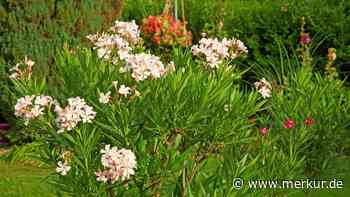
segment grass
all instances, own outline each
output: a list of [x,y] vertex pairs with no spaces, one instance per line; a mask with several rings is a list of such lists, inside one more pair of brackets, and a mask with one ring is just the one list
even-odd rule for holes
[[45,181],[45,177],[48,175],[49,171],[46,169],[39,168],[34,166],[25,165],[17,163],[13,164],[5,163],[1,161],[0,164],[0,197],[26,197],[45,196],[49,197],[50,196],[54,196],[50,187]]
[[53,191],[49,184],[45,181],[48,174],[53,171],[51,169],[47,169],[34,166],[28,163],[18,162],[11,162],[13,163],[2,161],[0,159],[0,197],[35,197],[40,196],[45,197],[56,196],[51,192]]

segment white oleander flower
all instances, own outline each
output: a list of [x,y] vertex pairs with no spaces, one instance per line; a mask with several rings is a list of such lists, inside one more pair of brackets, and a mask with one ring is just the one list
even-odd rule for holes
[[119,35],[129,42],[129,43],[133,45],[137,44],[140,40],[140,31],[138,26],[135,22],[135,20],[130,21],[132,22],[115,21],[115,25],[110,28],[112,32],[113,32]]
[[272,86],[271,85],[265,78],[264,78],[259,81],[255,82],[254,84],[257,90],[262,96],[263,98],[267,98],[271,97]]
[[225,38],[221,40],[221,41],[216,38],[212,39],[213,38],[202,38],[199,42],[199,44],[192,47],[192,52],[194,56],[200,56],[204,57],[207,66],[211,68],[216,68],[225,60],[232,60],[240,56],[245,53],[249,53],[243,42],[239,40],[234,38],[230,39]]
[[96,114],[92,107],[86,104],[85,100],[79,97],[74,97],[76,98],[69,98],[68,101],[68,105],[64,108],[63,109],[57,105],[56,106],[55,110],[57,114],[56,122],[57,122],[59,129],[57,132],[60,133],[64,132],[64,130],[71,130],[75,128],[79,122],[87,123],[91,123],[94,118],[95,118]]
[[46,96],[42,95],[38,96],[33,95],[29,96],[28,95],[18,99],[16,104],[14,108],[15,108],[15,116],[23,118],[25,121],[25,125],[28,125],[30,120],[37,118],[42,115],[45,108],[46,107],[52,102],[52,98],[50,96]]
[[125,180],[130,178],[130,176],[135,174],[136,164],[137,166],[136,158],[135,154],[130,150],[126,149],[119,149],[115,147],[110,148],[110,145],[106,145],[104,149],[101,150],[102,155],[101,158],[101,162],[104,167],[104,171],[99,171],[95,173],[97,177],[97,181],[106,182],[109,180],[113,183],[116,181],[121,180]]
[[56,172],[64,176],[68,174],[67,173],[70,171],[71,167],[67,164],[69,163],[65,162],[60,161],[57,163]]
[[132,70],[132,76],[136,81],[140,81],[144,80],[148,78],[159,78],[165,74],[166,70],[163,63],[160,61],[160,57],[153,55],[145,53],[138,53],[140,54],[131,55],[126,59],[127,65],[121,70],[125,71]]
[[[32,68],[35,63],[35,62],[30,59],[26,56],[25,55],[25,59],[19,63],[18,63],[8,71],[12,72],[11,73],[9,77],[10,79],[14,80],[18,80],[24,77],[30,77],[32,73],[33,68]],[[21,65],[25,65],[25,68],[21,67]]]
[[118,91],[118,93],[126,97],[127,95],[131,94],[131,88],[128,87],[124,85],[121,85]]
[[111,93],[109,90],[107,93],[100,93],[99,96],[99,102],[103,104],[105,104],[109,103],[111,96],[110,97]]
[[32,67],[35,63],[35,62],[28,58],[27,57],[26,55],[25,58],[24,62],[29,68],[33,68]]
[[52,97],[48,96],[43,96],[43,95],[41,96],[37,96],[35,99],[34,103],[37,105],[39,105],[45,107],[50,105],[53,101]]

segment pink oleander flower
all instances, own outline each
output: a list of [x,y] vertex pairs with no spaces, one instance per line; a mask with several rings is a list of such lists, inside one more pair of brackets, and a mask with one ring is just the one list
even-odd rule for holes
[[75,128],[79,122],[87,123],[91,123],[94,118],[95,118],[96,114],[92,107],[86,104],[85,100],[80,98],[81,97],[77,97],[73,98],[69,98],[68,100],[68,104],[64,109],[60,108],[62,107],[56,106],[55,110],[57,114],[56,122],[57,122],[59,129],[57,132],[60,133],[64,132],[66,130],[71,130]]
[[118,64],[122,60],[127,59],[131,53],[133,47],[140,42],[141,38],[140,37],[140,31],[138,27],[135,22],[136,21],[129,22],[115,21],[115,25],[110,28],[109,34],[104,32],[86,36],[86,38],[90,40],[94,45],[97,52],[98,57],[107,60],[111,60],[113,64]]
[[[86,36],[93,42],[93,43],[97,52],[98,57],[104,59],[109,60],[113,60],[113,63],[117,64],[120,60],[124,60],[128,55],[132,49],[129,43],[119,35],[118,34],[96,33],[98,34]],[[116,54],[113,53],[114,49],[116,52]]]
[[294,126],[294,121],[291,119],[289,118],[285,120],[283,124],[283,127],[287,129],[295,127]]
[[109,90],[107,93],[100,93],[99,96],[99,102],[103,104],[105,104],[109,103],[111,96],[110,97],[111,93]]
[[104,169],[102,172],[101,170],[95,173],[97,177],[97,181],[108,182],[106,181],[111,181],[111,183],[113,183],[119,180],[125,180],[130,178],[130,176],[135,174],[136,164],[137,166],[136,158],[135,154],[130,150],[126,149],[119,149],[115,147],[110,148],[110,145],[106,145],[104,149],[101,150],[102,155],[101,158],[101,162],[104,167]]
[[71,168],[65,160],[64,164],[62,161],[60,161],[57,163],[56,172],[64,176],[67,175],[67,174],[70,170]]
[[30,96],[25,96],[18,99],[16,104],[14,108],[15,108],[15,116],[23,118],[25,121],[25,125],[28,125],[29,121],[33,119],[37,118],[42,115],[43,115],[44,108],[49,106],[52,102],[53,101],[52,97],[48,96],[41,95],[39,96],[32,95]]
[[268,134],[269,128],[265,127],[261,128],[260,127],[259,131],[262,136],[266,136]]
[[[25,56],[25,59],[19,63],[18,63],[8,71],[12,72],[11,73],[9,77],[10,79],[14,80],[18,80],[22,79],[26,77],[30,77],[32,73],[33,68],[32,68],[35,63],[35,62]],[[21,69],[21,65],[24,66],[22,65],[26,66],[24,68],[22,67]]]
[[132,70],[132,76],[136,81],[140,81],[144,80],[148,78],[159,78],[165,74],[166,72],[166,68],[165,68],[163,63],[160,61],[160,57],[153,55],[145,53],[138,53],[140,54],[131,55],[126,59],[127,65],[123,68],[123,72],[124,71]]
[[127,96],[130,94],[131,94],[131,88],[128,87],[124,85],[121,85],[118,91],[119,94],[126,97]]
[[308,126],[311,126],[314,122],[312,118],[311,117],[307,117],[304,121],[304,124]]
[[255,87],[262,96],[263,98],[267,98],[271,97],[272,86],[271,85],[264,77],[262,80],[261,78],[261,80],[254,83]]
[[230,39],[225,38],[221,40],[221,41],[216,38],[215,39],[209,38],[202,38],[199,42],[199,44],[197,45],[192,46],[192,52],[194,56],[199,56],[204,58],[207,66],[211,68],[216,68],[225,60],[232,60],[244,54],[248,53],[248,50],[242,41],[239,40],[234,38]]
[[45,96],[41,95],[43,96],[38,96],[36,97],[34,102],[35,104],[40,106],[45,107],[49,106],[53,101],[53,98],[49,96]]
[[135,20],[130,21],[132,22],[115,21],[115,25],[110,28],[111,31],[121,36],[131,44],[134,45],[138,43],[140,39],[140,31],[138,26],[135,22]]

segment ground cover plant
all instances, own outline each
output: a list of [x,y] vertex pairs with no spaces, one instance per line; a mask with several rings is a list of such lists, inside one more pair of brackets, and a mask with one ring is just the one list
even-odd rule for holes
[[[83,31],[71,38],[78,39],[70,43],[68,37],[54,49],[55,53],[50,55],[50,63],[26,54],[14,61],[3,59],[6,64],[2,69],[1,75],[5,80],[1,83],[2,97],[13,116],[13,132],[6,133],[6,138],[23,145],[12,148],[5,158],[14,161],[33,160],[50,171],[45,180],[53,194],[60,196],[262,196],[311,195],[315,190],[269,189],[235,188],[233,180],[284,180],[329,179],[327,172],[334,170],[334,176],[338,174],[336,161],[349,158],[350,92],[337,67],[337,58],[346,58],[346,46],[339,49],[328,47],[328,37],[319,37],[312,31],[309,17],[298,17],[297,30],[290,34],[288,39],[277,31],[265,38],[265,33],[256,33],[255,38],[268,40],[265,45],[247,38],[250,32],[229,33],[227,24],[232,18],[206,20],[205,25],[198,13],[207,9],[215,9],[220,5],[236,5],[229,1],[207,5],[204,10],[187,1],[167,1],[156,6],[152,1],[125,1],[122,18],[89,32]],[[154,13],[144,12],[134,2],[153,7]],[[350,186],[346,183],[335,192],[342,192]],[[70,5],[67,1],[55,2],[59,5]],[[255,3],[265,9],[269,5]],[[325,46],[328,50],[320,53]],[[8,2],[6,6],[14,6]]]

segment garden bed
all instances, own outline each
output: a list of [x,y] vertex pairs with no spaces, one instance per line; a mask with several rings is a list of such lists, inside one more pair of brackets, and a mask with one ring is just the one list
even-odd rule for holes
[[[19,1],[6,1],[0,4],[0,13],[8,19],[0,21],[6,31],[0,32],[1,46],[0,66],[1,113],[11,125],[2,124],[1,142],[10,147],[4,159],[12,163],[1,162],[0,189],[6,195],[35,195],[46,193],[58,196],[183,196],[311,196],[328,195],[343,196],[349,192],[350,122],[350,89],[344,78],[347,74],[341,67],[348,59],[347,27],[349,3],[326,3],[316,0],[300,3],[299,1],[266,3],[258,1],[249,4],[239,1],[203,1],[167,0],[160,4],[150,0],[123,1],[108,8],[112,0],[102,3],[79,1],[73,2],[62,0],[38,4]],[[278,187],[253,189],[247,184],[248,180],[292,180],[324,180],[328,182],[334,179],[341,183],[333,190],[304,188],[282,189]],[[327,9],[337,21],[328,25],[328,20],[319,20],[324,4],[335,9]]]

